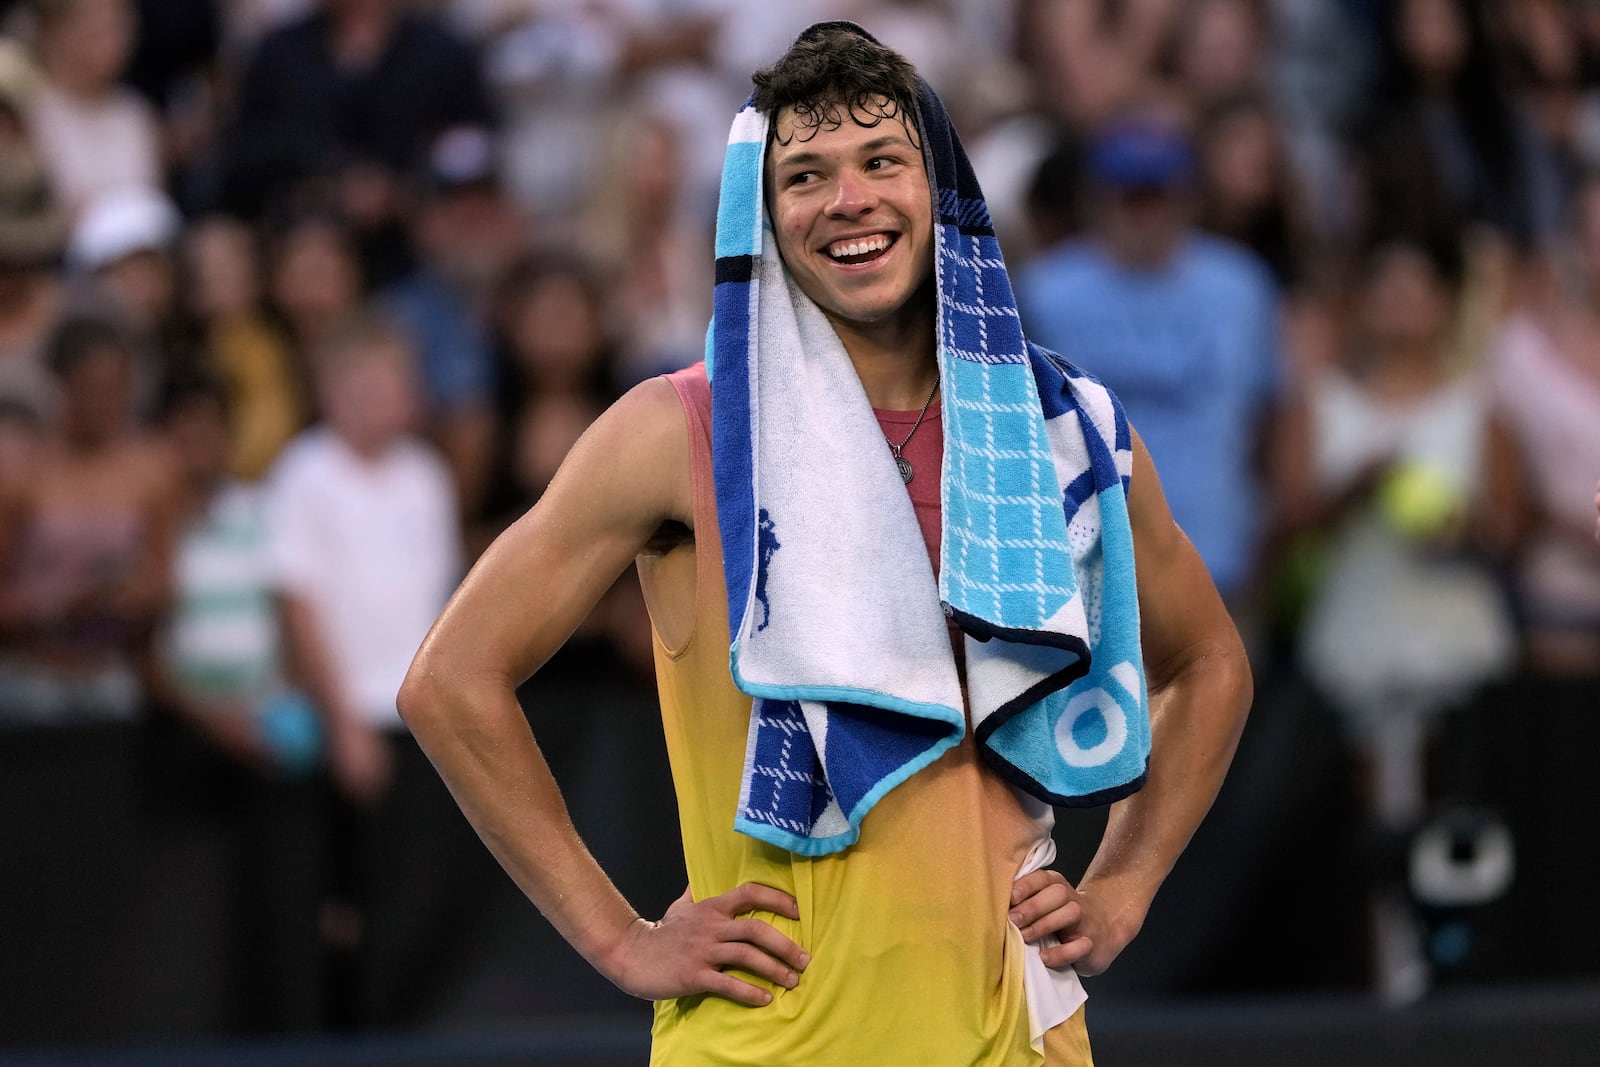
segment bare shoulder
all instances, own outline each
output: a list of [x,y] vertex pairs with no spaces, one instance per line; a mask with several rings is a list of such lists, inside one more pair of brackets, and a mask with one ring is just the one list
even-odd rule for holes
[[435,625],[421,651],[422,670],[484,670],[516,680],[525,678],[559,647],[664,524],[674,521],[687,507],[691,497],[686,420],[671,382],[654,378],[630,390],[595,421],[573,447],[538,503],[499,537],[477,561]]
[[655,377],[636,385],[604,412],[580,438],[550,488],[560,498],[579,491],[611,497],[608,503],[646,523],[689,520],[692,512],[692,487],[688,428],[683,406],[673,385],[664,377]]

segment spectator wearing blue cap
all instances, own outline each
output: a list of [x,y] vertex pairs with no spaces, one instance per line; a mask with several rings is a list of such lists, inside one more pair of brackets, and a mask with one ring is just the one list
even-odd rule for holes
[[1084,159],[1090,232],[1044,253],[1018,276],[1019,303],[1030,335],[1098,376],[1118,394],[1165,476],[1175,518],[1196,545],[1216,584],[1237,610],[1246,604],[1255,574],[1264,509],[1255,461],[1258,432],[1278,390],[1280,355],[1276,290],[1266,266],[1248,250],[1196,231],[1191,221],[1196,160],[1188,136],[1177,124],[1156,113],[1141,112],[1116,117],[1090,136]]

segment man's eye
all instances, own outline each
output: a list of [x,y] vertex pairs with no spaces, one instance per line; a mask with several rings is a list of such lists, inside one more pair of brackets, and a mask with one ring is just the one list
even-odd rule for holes
[[881,170],[891,165],[896,161],[888,157],[874,157],[867,162],[867,170]]
[[784,184],[787,186],[793,186],[807,184],[816,177],[815,172],[797,172],[790,175],[786,178]]

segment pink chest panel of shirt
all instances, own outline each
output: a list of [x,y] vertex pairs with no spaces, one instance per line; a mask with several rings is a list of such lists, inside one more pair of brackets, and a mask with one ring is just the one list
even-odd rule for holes
[[936,576],[939,570],[939,550],[941,527],[941,475],[943,452],[941,402],[930,405],[920,425],[911,433],[919,414],[915,411],[889,411],[873,409],[886,441],[905,442],[901,450],[902,457],[912,466],[913,477],[906,485]]

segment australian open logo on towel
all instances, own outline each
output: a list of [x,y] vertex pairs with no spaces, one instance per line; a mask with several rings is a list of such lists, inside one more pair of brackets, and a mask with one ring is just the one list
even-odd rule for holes
[[1139,682],[1138,669],[1132,662],[1123,661],[1106,672],[1119,683],[1123,692],[1120,698],[1098,686],[1071,696],[1056,723],[1054,733],[1056,748],[1065,764],[1077,768],[1099,767],[1111,761],[1124,751],[1128,737],[1128,717],[1122,708],[1125,700],[1138,708],[1142,689]]

